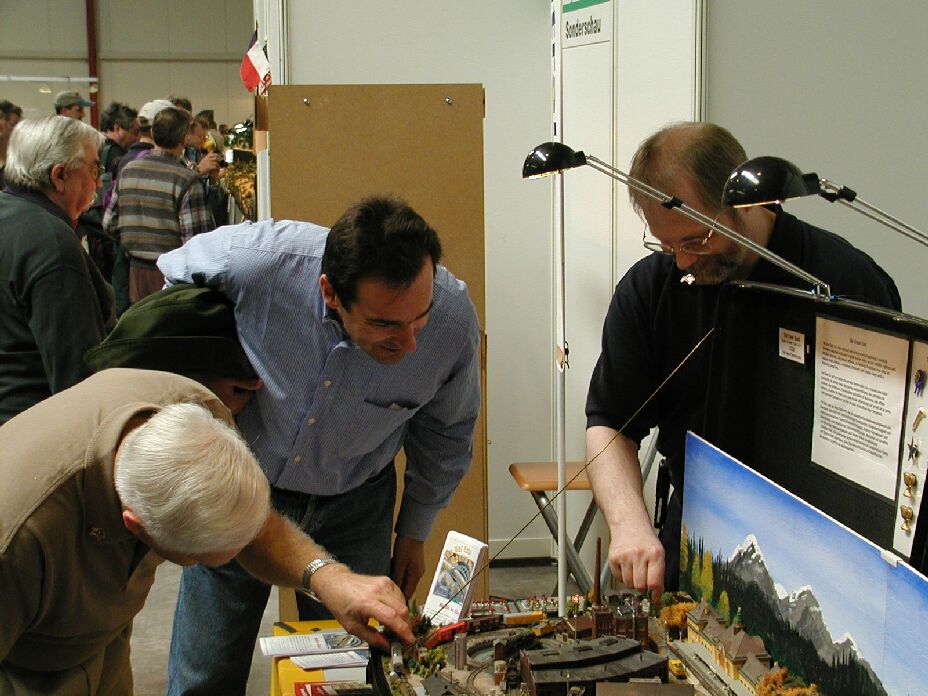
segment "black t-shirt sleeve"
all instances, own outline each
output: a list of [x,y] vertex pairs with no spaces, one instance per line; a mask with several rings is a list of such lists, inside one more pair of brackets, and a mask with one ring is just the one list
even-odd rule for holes
[[603,327],[601,353],[593,371],[586,404],[587,427],[602,425],[622,431],[624,435],[639,442],[655,424],[656,415],[653,402],[641,407],[655,388],[655,349],[651,346],[654,294],[647,262],[641,262],[630,270],[617,286],[609,306]]

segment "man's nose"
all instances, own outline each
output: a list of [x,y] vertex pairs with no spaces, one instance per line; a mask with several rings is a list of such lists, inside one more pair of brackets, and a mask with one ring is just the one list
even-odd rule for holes
[[413,324],[407,324],[399,329],[397,333],[396,339],[401,349],[407,352],[413,352],[416,348],[416,335],[418,330]]
[[674,260],[679,270],[684,271],[691,267],[698,259],[698,255],[692,254],[678,249],[674,255]]

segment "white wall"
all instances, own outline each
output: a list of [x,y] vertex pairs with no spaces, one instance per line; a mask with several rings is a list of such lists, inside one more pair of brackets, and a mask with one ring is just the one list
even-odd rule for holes
[[[928,199],[920,189],[926,184],[923,162],[928,152],[928,127],[924,124],[928,106],[928,55],[924,48],[928,3],[915,0],[880,2],[836,0],[765,2],[761,0],[712,0],[708,14],[708,118],[729,127],[743,143],[749,155],[777,155],[795,162],[799,167],[856,190],[860,197],[928,233]],[[928,296],[924,291],[928,249],[854,212],[816,197],[786,203],[785,209],[841,235],[872,256],[897,281],[905,311],[923,317],[928,316]]]
[[[253,28],[251,0],[202,0],[198,2],[134,0],[96,0],[99,85],[98,101],[100,112],[112,101],[120,101],[137,108],[149,100],[175,95],[186,96],[193,101],[194,110],[214,108],[217,122],[234,123],[252,115],[254,102],[238,78],[238,66]],[[0,75],[88,76],[85,0],[1,0],[0,5]],[[87,83],[48,83],[51,94],[40,94],[40,83],[0,81],[0,98],[6,98],[23,107],[25,117],[52,115],[55,92],[71,88],[88,97]]]
[[[482,83],[486,91],[486,117],[484,125],[485,184],[486,324],[488,339],[488,479],[491,543],[507,538],[536,511],[528,495],[518,490],[507,471],[511,461],[552,459],[551,362],[553,342],[551,293],[552,255],[550,186],[521,180],[521,164],[532,146],[551,138],[550,5],[538,0],[482,0],[466,3],[455,0],[407,0],[399,4],[368,0],[335,3],[318,0],[303,0],[289,4],[290,84],[412,83]],[[506,554],[512,556],[548,555],[550,537],[539,521]]]

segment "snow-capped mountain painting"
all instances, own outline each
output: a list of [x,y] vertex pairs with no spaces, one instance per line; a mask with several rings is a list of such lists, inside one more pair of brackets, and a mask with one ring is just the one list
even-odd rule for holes
[[[691,434],[687,439],[683,521],[690,549],[684,549],[683,559],[704,553],[713,557],[713,597],[741,598],[746,606],[730,605],[732,616],[739,608],[746,631],[761,636],[774,660],[820,666],[820,674],[800,674],[807,682],[819,684],[820,689],[842,671],[852,670],[866,687],[859,692],[895,696],[927,694],[923,665],[928,664],[928,579],[789,493]],[[752,622],[763,629],[775,626],[768,637],[760,630],[752,630]],[[795,653],[805,650],[812,659],[796,660]],[[845,696],[843,692],[822,690],[824,696]]]
[[786,623],[798,634],[812,643],[818,655],[829,665],[834,660],[840,663],[847,663],[852,656],[870,676],[877,688],[882,688],[882,684],[849,633],[845,633],[838,641],[833,640],[812,587],[805,585],[791,592],[784,593],[781,586],[774,583],[759,545],[753,534],[749,534],[729,557],[728,569],[738,578],[757,586]]

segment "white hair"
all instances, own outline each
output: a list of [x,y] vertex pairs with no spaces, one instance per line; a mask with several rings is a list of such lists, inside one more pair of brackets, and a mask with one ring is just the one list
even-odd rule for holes
[[19,187],[35,191],[52,190],[50,175],[55,164],[63,164],[68,170],[81,166],[80,159],[85,156],[84,147],[88,142],[96,151],[104,140],[103,136],[92,127],[78,120],[62,116],[53,116],[40,119],[28,119],[20,121],[10,137],[4,174],[5,181]]
[[185,403],[165,406],[124,439],[118,453],[115,470],[115,484],[122,504],[135,513],[152,541],[165,549],[184,554],[200,554],[230,551],[242,548],[254,539],[266,521],[270,507],[268,481],[239,433],[198,404]]

